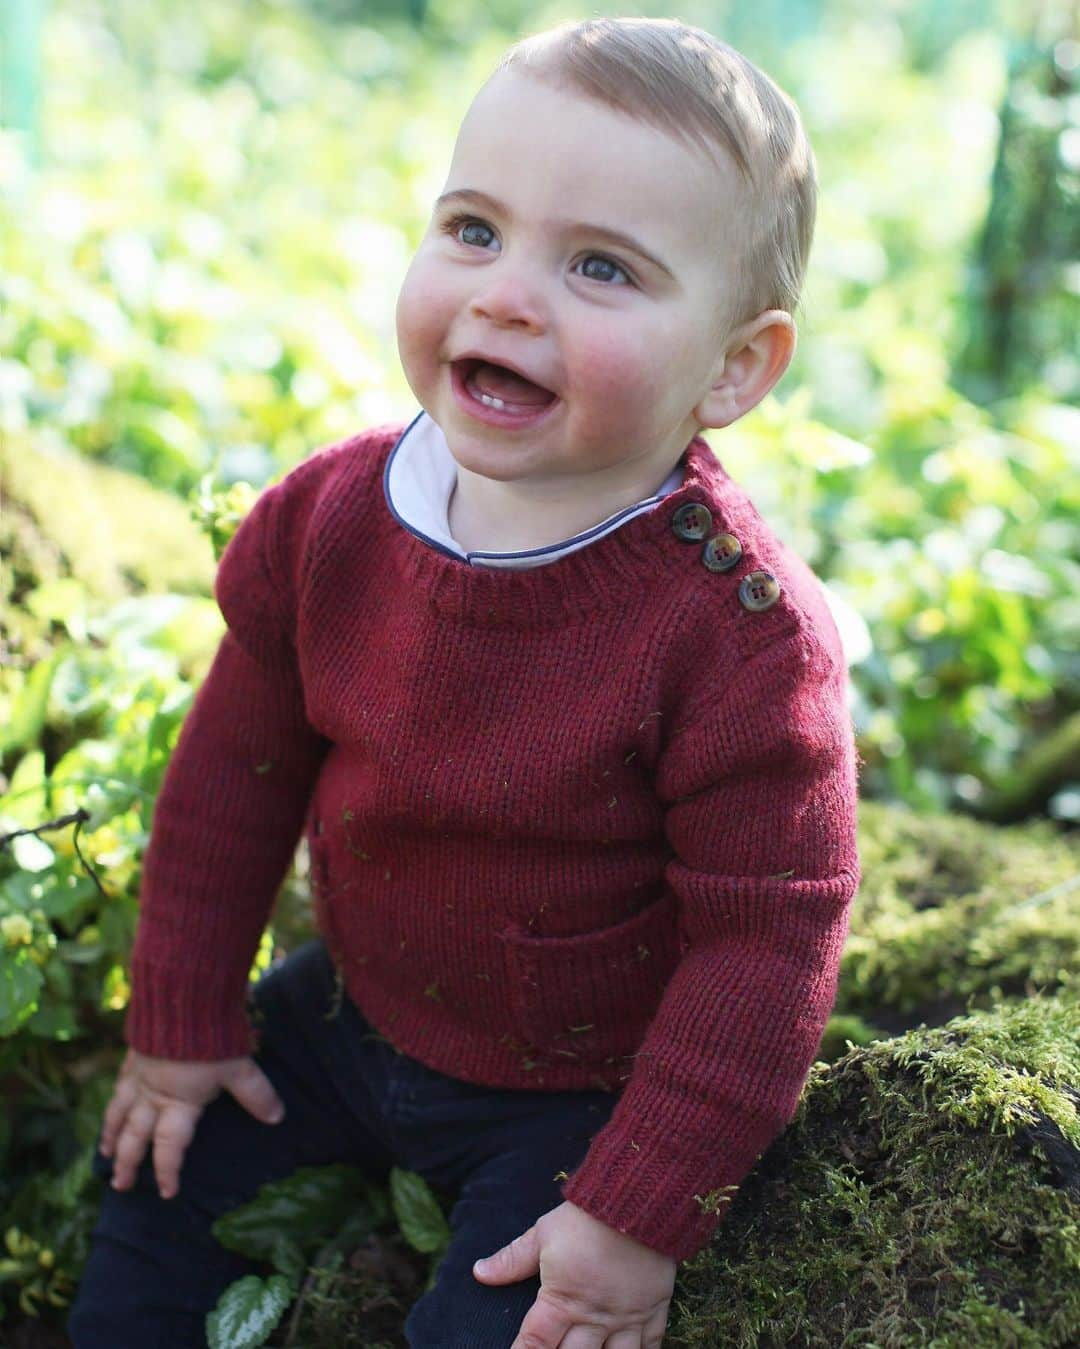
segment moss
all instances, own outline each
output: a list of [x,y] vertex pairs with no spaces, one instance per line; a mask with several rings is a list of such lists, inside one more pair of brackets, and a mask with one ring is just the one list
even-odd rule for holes
[[13,518],[3,541],[4,567],[13,595],[53,576],[71,576],[83,582],[94,595],[116,599],[135,590],[208,593],[214,568],[211,548],[183,501],[131,474],[90,460],[49,442],[45,436],[11,433],[0,438],[0,474],[6,511]]
[[1080,843],[1044,821],[1001,829],[955,815],[919,815],[899,807],[864,801],[860,814],[860,849],[864,878],[854,908],[841,968],[836,1008],[821,1051],[824,1058],[834,1058],[848,1039],[858,1044],[920,1024],[938,1024],[961,1012],[1069,984],[1080,964]]
[[928,1346],[1067,1346],[1080,1341],[1080,999],[1070,989],[1053,998],[1037,997],[853,1050],[833,1065],[815,1064],[794,1121],[743,1184],[711,1246],[680,1268],[666,1346],[762,1346],[875,1346],[879,1349],[924,1349]]
[[409,1250],[401,1239],[383,1234],[372,1238],[346,1263],[340,1257],[308,1275],[301,1300],[270,1339],[269,1344],[311,1349],[408,1349],[403,1327],[410,1306],[421,1283],[426,1259]]

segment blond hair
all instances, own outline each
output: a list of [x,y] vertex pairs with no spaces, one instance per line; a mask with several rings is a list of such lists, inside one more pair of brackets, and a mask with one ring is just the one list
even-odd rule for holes
[[739,212],[734,291],[724,321],[726,331],[765,310],[777,308],[793,314],[799,300],[813,236],[817,197],[815,159],[795,104],[768,76],[738,51],[701,29],[667,19],[603,18],[565,23],[520,41],[505,53],[495,72],[515,66],[543,78],[565,81],[588,96],[714,153],[718,146],[736,165],[744,190]]

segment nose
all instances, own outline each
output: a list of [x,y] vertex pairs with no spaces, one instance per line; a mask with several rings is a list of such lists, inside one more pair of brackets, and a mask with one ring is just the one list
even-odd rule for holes
[[537,282],[526,275],[523,269],[509,266],[506,259],[501,259],[485,272],[470,302],[470,311],[476,317],[484,319],[496,326],[538,333],[543,331],[547,323],[544,305]]

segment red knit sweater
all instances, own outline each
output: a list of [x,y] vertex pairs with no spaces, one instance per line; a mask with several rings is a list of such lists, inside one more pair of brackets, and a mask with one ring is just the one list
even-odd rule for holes
[[[360,435],[315,455],[262,495],[222,557],[215,592],[229,628],[186,720],[158,800],[144,872],[127,1037],[143,1053],[196,1060],[242,1055],[254,1046],[244,1011],[247,974],[272,903],[307,819],[318,924],[359,1010],[400,1049],[435,1069],[478,1083],[528,1090],[602,1088],[623,1094],[563,1194],[596,1217],[681,1261],[704,1246],[719,1220],[715,1193],[737,1185],[792,1116],[835,998],[838,964],[857,881],[855,760],[839,638],[814,576],[772,533],[702,440],[688,447],[684,485],[653,509],[558,562],[525,571],[472,567],[420,541],[390,515],[380,479],[400,427]],[[727,572],[703,565],[704,542],[678,537],[672,517],[687,502],[706,506],[708,533],[729,532],[742,544],[742,558]],[[760,613],[743,607],[739,582],[756,569],[780,580],[780,599]]]

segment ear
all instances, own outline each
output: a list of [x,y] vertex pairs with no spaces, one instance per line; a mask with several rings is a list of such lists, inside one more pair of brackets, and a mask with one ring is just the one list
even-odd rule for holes
[[764,398],[784,374],[794,354],[796,343],[796,328],[791,315],[780,309],[765,311],[734,330],[730,335],[713,370],[709,390],[693,412],[702,427],[720,428],[729,425],[748,412]]

